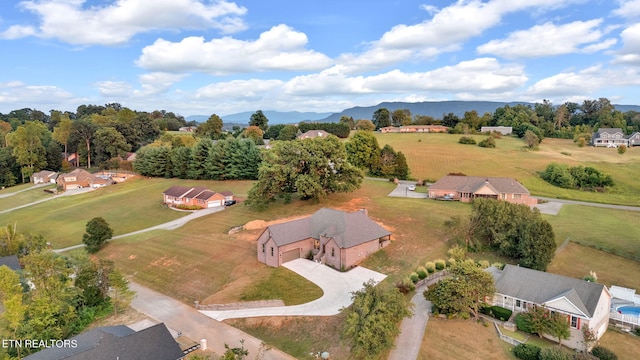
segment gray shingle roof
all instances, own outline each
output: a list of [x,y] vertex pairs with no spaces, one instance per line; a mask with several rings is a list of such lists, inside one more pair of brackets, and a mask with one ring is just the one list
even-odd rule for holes
[[463,193],[472,193],[476,191],[486,183],[488,183],[496,192],[501,193],[526,194],[530,194],[526,188],[516,180],[511,178],[495,177],[458,176],[449,175],[440,179],[429,187],[430,190],[444,190],[455,191]]
[[369,218],[364,211],[358,211],[350,213],[334,209],[322,208],[309,217],[269,226],[267,230],[278,246],[284,245],[310,238],[319,239],[321,235],[327,237],[333,238],[337,243],[340,248],[348,248],[376,239],[392,234]]
[[596,308],[605,285],[603,285],[582,280],[507,264],[502,272],[496,271],[492,272],[496,283],[497,293],[539,304],[544,304],[556,299],[564,297],[574,305],[583,313],[588,317],[592,317],[595,312]]
[[24,358],[26,360],[112,360],[118,358],[122,360],[175,360],[183,358],[184,354],[163,323],[161,323],[137,332],[123,325],[97,328],[71,338],[71,340],[76,340],[77,347],[63,347],[59,348],[53,347],[45,349]]
[[11,256],[0,257],[0,266],[6,265],[8,268],[12,270],[17,271],[21,270],[21,267],[19,263],[18,258],[16,255],[9,255]]
[[173,186],[163,192],[164,195],[175,197],[179,197],[185,194],[190,191],[191,187],[179,186]]

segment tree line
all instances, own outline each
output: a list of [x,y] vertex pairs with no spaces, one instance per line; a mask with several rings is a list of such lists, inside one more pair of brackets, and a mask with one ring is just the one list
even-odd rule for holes
[[[0,266],[0,301],[4,310],[0,315],[0,338],[17,340],[35,339],[44,341],[64,339],[79,333],[98,317],[105,316],[115,309],[124,308],[131,298],[131,294],[127,288],[127,282],[115,268],[111,260],[93,260],[81,255],[67,256],[47,250],[46,240],[38,235],[18,233],[13,225],[0,228],[0,249],[3,255],[17,255],[23,271],[16,272],[5,266]],[[40,349],[25,347],[16,347],[11,345],[0,348],[0,357],[21,358]]]

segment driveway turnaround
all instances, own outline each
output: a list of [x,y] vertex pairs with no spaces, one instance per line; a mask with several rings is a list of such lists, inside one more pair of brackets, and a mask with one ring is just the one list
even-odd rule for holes
[[395,188],[392,192],[387,195],[393,197],[418,198],[428,198],[428,194],[414,191],[408,190],[408,185],[416,185],[416,181],[406,181],[402,180],[398,182],[396,189]]
[[386,275],[361,267],[357,267],[345,272],[339,272],[325,265],[305,259],[298,259],[284,263],[283,266],[297,273],[322,288],[324,293],[321,298],[301,305],[261,308],[218,311],[201,310],[202,313],[214,319],[221,321],[225,319],[270,316],[330,316],[338,314],[340,310],[352,304],[351,293],[363,288],[365,282],[372,280],[377,283],[383,280]]

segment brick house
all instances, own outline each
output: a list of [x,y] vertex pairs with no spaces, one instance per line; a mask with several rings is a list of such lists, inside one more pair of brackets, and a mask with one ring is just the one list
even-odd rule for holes
[[198,206],[202,208],[207,208],[220,206],[224,206],[225,201],[234,199],[233,193],[227,191],[221,192],[217,192],[210,190],[203,186],[195,187],[173,186],[163,192],[163,203],[172,206],[180,205],[193,206]]
[[106,186],[112,184],[113,181],[107,177],[99,177],[83,169],[76,169],[68,173],[59,174],[55,182],[65,190],[91,187],[92,188],[97,188]]
[[492,177],[459,176],[449,175],[440,179],[429,187],[429,198],[436,199],[446,197],[450,199],[465,202],[470,202],[475,198],[491,198],[505,201],[516,204],[525,204],[530,206],[537,204],[537,199],[530,196],[530,192],[521,184],[517,180],[510,178]]
[[391,233],[369,218],[366,210],[361,210],[354,212],[347,212],[326,208],[322,208],[312,215],[304,218],[273,225],[266,228],[257,239],[257,260],[270,266],[277,267],[288,261],[309,256],[314,260],[342,270],[351,268],[361,262],[367,257],[390,243]]
[[408,126],[393,127],[395,126],[384,127],[379,129],[381,133],[447,133],[449,129],[448,127],[441,125],[406,125]]
[[56,179],[59,173],[47,170],[43,170],[32,174],[31,179],[34,184],[52,183],[56,183]]

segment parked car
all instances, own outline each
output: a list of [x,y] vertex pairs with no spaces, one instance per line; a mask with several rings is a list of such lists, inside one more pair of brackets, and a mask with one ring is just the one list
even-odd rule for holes
[[410,185],[406,188],[410,191],[414,191],[416,190],[416,186],[414,185]]
[[231,206],[237,203],[237,201],[235,200],[226,200],[224,204],[226,206]]

